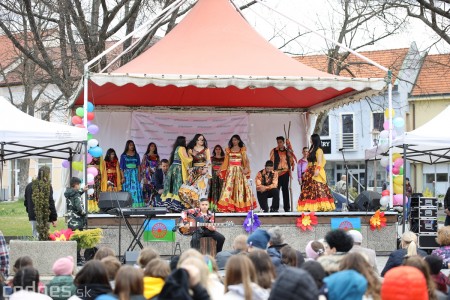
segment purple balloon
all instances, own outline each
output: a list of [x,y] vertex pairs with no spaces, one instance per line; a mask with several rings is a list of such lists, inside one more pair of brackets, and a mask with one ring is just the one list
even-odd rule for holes
[[70,166],[70,162],[67,160],[63,160],[62,163],[62,167],[65,168],[69,168]]
[[99,127],[97,125],[93,124],[92,124],[88,126],[88,132],[92,134],[97,134],[99,130]]

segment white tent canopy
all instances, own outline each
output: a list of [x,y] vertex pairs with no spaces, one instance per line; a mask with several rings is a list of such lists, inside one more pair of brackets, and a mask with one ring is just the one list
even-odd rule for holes
[[78,128],[67,125],[40,120],[25,113],[16,108],[4,97],[0,97],[0,162],[8,160],[29,157],[42,157],[68,159],[71,154],[79,153],[81,148],[82,142],[86,140],[87,136],[87,130],[83,128]]
[[[394,152],[403,153],[405,147],[407,160],[429,164],[446,163],[450,162],[450,131],[447,129],[450,128],[450,106],[449,106],[435,117],[423,125],[414,130],[405,133],[395,138],[392,142]],[[365,158],[370,159],[379,158],[386,150],[381,146],[370,149],[367,149],[365,153]]]

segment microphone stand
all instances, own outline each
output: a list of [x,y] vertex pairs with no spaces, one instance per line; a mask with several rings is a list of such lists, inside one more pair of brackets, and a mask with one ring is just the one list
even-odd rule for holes
[[249,180],[251,195],[250,194],[251,198],[250,200],[251,202],[250,210],[251,214],[250,225],[250,233],[253,233],[253,229],[254,215],[253,198],[253,181],[254,180],[250,179]]
[[349,179],[348,174],[348,167],[347,162],[345,158],[344,151],[346,149],[342,148],[339,150],[342,154],[344,165],[346,177],[346,201],[347,211],[349,208],[349,191],[348,193],[349,188],[348,183]]
[[116,203],[117,205],[116,212],[118,208],[119,224],[119,243],[118,247],[119,255],[119,261],[122,257],[122,263],[125,263],[125,256],[122,256],[121,253],[121,235],[122,219],[124,219],[123,211],[122,210],[119,199],[118,198],[117,191],[113,182],[108,181],[108,183],[107,184],[112,187],[113,187],[113,193],[115,196]]

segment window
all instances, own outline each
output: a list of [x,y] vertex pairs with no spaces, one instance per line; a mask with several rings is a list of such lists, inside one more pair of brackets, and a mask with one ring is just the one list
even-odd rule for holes
[[350,149],[354,149],[355,147],[354,134],[354,126],[353,122],[354,118],[353,114],[342,114],[341,116],[342,142],[342,147],[345,148]]
[[435,179],[435,174],[425,174],[425,179],[426,183],[433,183]]
[[448,174],[446,173],[437,173],[436,176],[436,181],[439,182],[447,182],[447,178]]
[[327,115],[323,121],[322,127],[320,132],[320,136],[329,136],[329,118]]
[[38,159],[38,169],[43,166],[46,166],[50,168],[51,171],[52,169],[52,159],[50,158],[42,158]]
[[382,112],[373,112],[372,115],[372,126],[373,130],[377,130],[380,132],[384,130],[383,126],[384,120],[384,113]]

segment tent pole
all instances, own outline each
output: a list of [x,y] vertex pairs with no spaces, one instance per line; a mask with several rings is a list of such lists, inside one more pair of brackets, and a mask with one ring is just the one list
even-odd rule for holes
[[408,215],[405,198],[406,194],[406,179],[405,181],[406,175],[406,152],[408,145],[403,144],[403,156],[404,160],[403,169],[403,195],[402,200],[403,208],[403,212],[402,233],[406,232],[405,231],[405,224],[407,220]]
[[388,145],[389,149],[389,182],[390,186],[389,191],[390,191],[389,196],[390,197],[389,206],[392,210],[393,206],[393,191],[392,164],[393,166],[392,159],[392,150],[393,152],[392,145],[392,129],[393,125],[392,118],[392,106],[393,108],[392,101],[392,71],[390,70],[389,69],[387,78],[388,84],[388,109],[389,131]]
[[[368,188],[368,161],[366,158],[365,163],[365,177],[364,188],[366,192]],[[376,190],[376,185],[375,188]],[[376,177],[376,174],[375,175]]]

